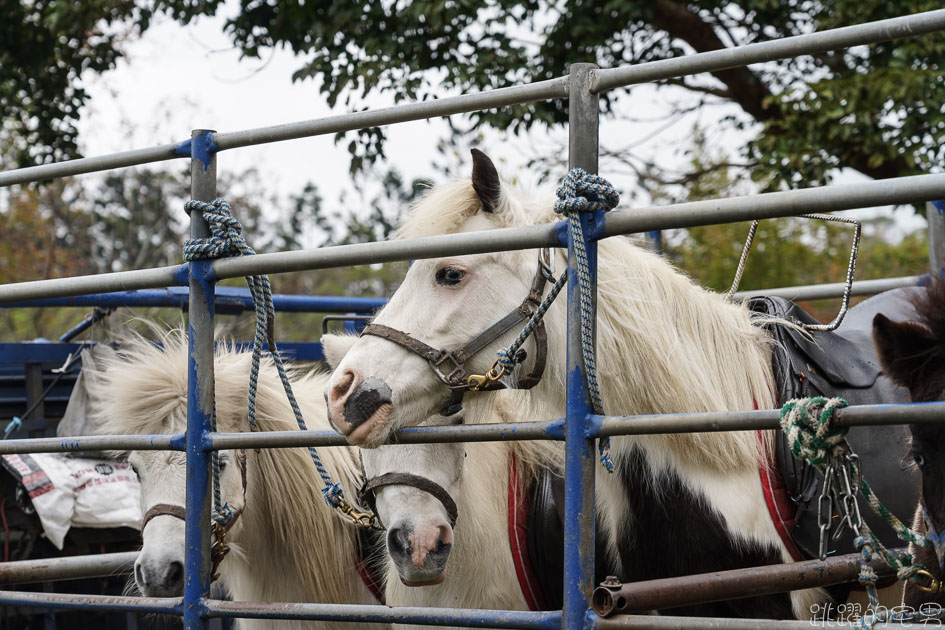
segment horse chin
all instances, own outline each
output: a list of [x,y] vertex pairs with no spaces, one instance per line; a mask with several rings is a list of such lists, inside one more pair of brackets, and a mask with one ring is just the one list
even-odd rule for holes
[[346,439],[350,444],[365,448],[375,448],[385,443],[391,434],[390,421],[393,409],[391,404],[384,404],[375,411],[370,417],[347,434]]
[[436,577],[432,579],[422,580],[414,580],[405,578],[401,575],[400,577],[401,581],[405,586],[412,587],[430,586],[439,584],[445,581],[446,577],[446,572],[445,570]]

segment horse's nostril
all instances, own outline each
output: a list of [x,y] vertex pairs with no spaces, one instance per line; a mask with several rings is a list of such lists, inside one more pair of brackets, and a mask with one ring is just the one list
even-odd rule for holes
[[408,532],[402,528],[395,528],[388,531],[387,542],[389,553],[396,556],[406,556],[410,555],[410,543],[408,537]]
[[175,561],[171,563],[166,576],[166,582],[169,587],[180,583],[183,579],[183,566],[181,562]]
[[359,380],[356,373],[348,368],[343,373],[338,381],[330,387],[330,402],[334,403],[344,401],[351,391],[357,384]]
[[140,564],[136,564],[134,574],[135,572],[135,579],[138,586],[141,587],[147,586],[144,576],[144,573]]

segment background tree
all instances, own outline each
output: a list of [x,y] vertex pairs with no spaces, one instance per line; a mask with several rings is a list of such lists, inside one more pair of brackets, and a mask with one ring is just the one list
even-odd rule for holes
[[[245,57],[260,57],[274,47],[287,47],[302,59],[294,78],[318,81],[330,104],[358,108],[364,96],[382,91],[397,100],[423,99],[457,90],[479,90],[560,76],[571,62],[594,61],[605,67],[633,64],[730,47],[940,8],[937,0],[833,0],[829,2],[790,0],[631,0],[497,0],[487,3],[460,0],[408,0],[398,3],[275,0],[247,3],[225,23],[228,34]],[[727,124],[747,130],[752,138],[737,158],[765,188],[824,183],[835,168],[851,168],[877,179],[939,169],[945,154],[945,74],[945,39],[929,35],[663,82],[698,97],[671,114],[722,101],[739,107]],[[85,95],[73,80],[84,71],[102,72],[121,54],[122,36],[148,28],[153,12],[164,12],[183,22],[221,11],[223,0],[159,0],[137,6],[129,0],[101,0],[79,3],[0,0],[4,18],[0,41],[0,95],[6,125],[37,147],[31,156],[20,151],[20,163],[75,152],[73,122]],[[511,132],[564,123],[567,103],[557,100],[470,114],[471,127],[487,125]],[[383,155],[383,131],[374,129],[349,142],[353,169]],[[625,91],[617,90],[603,95],[603,108],[612,113],[624,111]],[[667,180],[659,167],[636,160],[635,169],[652,180]],[[605,146],[614,155],[633,155],[627,146]]]

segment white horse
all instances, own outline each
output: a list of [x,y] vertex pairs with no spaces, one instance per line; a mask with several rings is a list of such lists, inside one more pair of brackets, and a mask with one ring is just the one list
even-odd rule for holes
[[[624,238],[610,238],[599,242],[597,362],[605,409],[611,414],[651,414],[769,408],[776,406],[770,337],[753,322],[748,310],[696,285],[659,256],[640,249]],[[608,561],[628,581],[793,560],[767,512],[760,474],[766,468],[767,450],[752,431],[623,437],[611,440],[616,474],[599,473],[596,488],[599,532],[606,544]],[[540,259],[537,251],[516,251],[415,261],[398,291],[373,321],[408,334],[434,348],[458,348],[517,307],[530,290]],[[330,421],[353,443],[372,448],[384,443],[393,430],[415,424],[445,409],[451,394],[420,355],[379,336],[361,336],[337,366],[326,389]],[[434,187],[415,207],[398,234],[406,238],[538,224],[555,220],[550,197],[536,200],[500,181],[491,160],[474,150],[473,179]],[[446,562],[433,551],[449,541],[459,553],[459,530],[454,541],[444,510],[434,508],[388,523],[388,547],[404,581],[429,581]],[[511,421],[565,416],[565,307],[563,298],[552,305],[545,318],[548,359],[543,380],[529,392],[507,392],[503,416]],[[827,598],[819,589],[778,596],[691,609],[692,614],[809,617],[811,605]],[[493,500],[504,496],[508,446],[467,445],[466,476],[472,477],[471,464],[482,467],[475,482],[495,485],[481,490]],[[495,422],[497,393],[469,393],[464,400],[467,423]],[[511,330],[475,354],[465,366],[468,373],[486,373],[500,347],[507,345],[518,330]],[[391,528],[401,540],[411,540],[414,548],[391,548]],[[496,540],[471,540],[470,557]],[[480,520],[475,509],[467,520],[461,514],[457,528]],[[552,254],[558,271],[567,264],[563,251]],[[464,570],[462,586],[481,583]],[[450,579],[457,579],[458,565],[450,562]],[[463,496],[471,492],[472,482],[463,484]],[[538,354],[529,341],[529,357]],[[518,590],[512,581],[504,590]]]
[[[219,566],[220,580],[235,600],[281,602],[378,603],[359,575],[357,530],[328,507],[320,491],[322,485],[306,448],[223,451],[220,456],[226,464],[220,479],[223,498],[233,510],[242,512],[226,538],[231,550]],[[187,339],[181,331],[163,334],[163,347],[137,337],[123,342],[120,352],[88,376],[92,423],[102,434],[164,434],[185,432],[187,409]],[[180,596],[183,591],[184,523],[166,512],[149,520],[142,531],[143,546],[135,567],[135,582],[145,596]],[[215,359],[215,393],[218,430],[225,432],[247,431],[247,392],[251,356],[218,343]],[[185,502],[185,456],[181,452],[135,451],[127,454],[141,481],[143,513],[158,505],[183,506]],[[258,424],[261,431],[297,430],[293,415],[271,359],[261,364],[257,397]],[[293,384],[308,426],[314,430],[329,428],[320,394],[327,377],[314,372],[293,375]],[[352,494],[360,482],[359,460],[354,448],[322,448],[318,452],[332,477]],[[346,623],[255,620],[240,620],[240,628],[293,630],[350,628]],[[390,626],[365,624],[378,630]]]

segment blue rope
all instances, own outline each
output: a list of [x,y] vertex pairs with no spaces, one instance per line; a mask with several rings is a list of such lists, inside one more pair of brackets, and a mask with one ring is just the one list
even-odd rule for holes
[[[591,277],[580,212],[610,211],[619,203],[619,194],[607,180],[595,174],[588,174],[583,169],[577,168],[570,171],[557,191],[558,200],[554,207],[555,213],[567,216],[569,223],[569,237],[574,244],[580,296],[582,354],[586,370],[588,387],[593,412],[598,415],[604,415],[601,391],[598,382],[593,339],[594,313],[592,307]],[[497,362],[508,372],[524,359],[518,350],[540,321],[567,281],[566,270],[552,287],[547,295],[511,345],[498,351]],[[610,440],[606,437],[599,441],[600,462],[612,473],[615,465],[610,455]]]
[[[307,427],[292,389],[283,360],[277,349],[274,336],[275,313],[272,298],[271,285],[267,275],[245,277],[253,300],[256,319],[248,397],[248,421],[252,431],[258,431],[256,402],[260,362],[264,343],[268,342],[269,349],[299,428],[305,432]],[[210,203],[192,200],[184,205],[188,212],[200,211],[209,225],[211,236],[207,238],[188,240],[184,247],[184,259],[188,261],[242,255],[255,255],[255,251],[247,244],[241,233],[242,228],[238,220],[232,216],[230,205],[224,199],[216,199]],[[341,508],[345,503],[345,494],[340,484],[335,483],[323,464],[316,449],[310,446],[308,450],[324,486],[321,491],[326,502],[330,507]],[[215,520],[232,518],[232,512],[225,503],[221,506],[218,453],[213,451]],[[216,425],[215,408],[211,422],[215,431]]]

